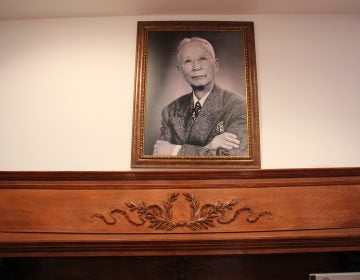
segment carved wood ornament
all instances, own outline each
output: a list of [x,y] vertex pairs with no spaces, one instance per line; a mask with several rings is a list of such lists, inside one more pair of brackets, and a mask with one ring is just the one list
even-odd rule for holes
[[[137,226],[141,226],[149,223],[148,227],[157,230],[164,230],[169,231],[179,227],[184,227],[195,231],[201,229],[206,230],[211,227],[215,227],[216,223],[221,224],[229,224],[235,221],[242,212],[247,213],[246,223],[255,223],[262,217],[267,215],[272,219],[272,213],[268,211],[264,211],[257,214],[254,211],[251,207],[243,207],[235,210],[234,207],[237,203],[236,199],[224,202],[219,201],[214,204],[209,204],[209,203],[201,205],[192,193],[182,193],[188,203],[190,208],[190,219],[187,221],[173,221],[173,205],[177,200],[179,196],[179,193],[172,193],[168,195],[167,200],[162,203],[162,207],[158,205],[148,205],[144,202],[137,203],[132,201],[125,203],[126,206],[129,212],[135,212],[140,220],[136,222],[132,219],[127,211],[119,209],[114,209],[108,214],[109,218],[100,213],[96,213],[91,216],[91,222],[96,218],[101,220],[108,225],[115,225],[118,221],[116,215],[121,214],[130,224]],[[231,212],[233,213],[231,218],[227,218]]]
[[340,169],[280,170],[196,170],[109,172],[0,172],[0,257],[111,256],[163,256],[267,254],[348,251],[360,251],[360,168]]
[[211,266],[202,264],[194,264],[185,260],[184,258],[181,258],[169,264],[156,265],[152,270],[152,275],[154,280],[194,280],[209,279],[213,279],[214,272]]

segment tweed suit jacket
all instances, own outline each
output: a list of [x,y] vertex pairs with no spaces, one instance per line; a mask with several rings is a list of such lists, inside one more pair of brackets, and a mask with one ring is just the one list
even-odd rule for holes
[[[168,141],[173,144],[182,145],[178,155],[199,156],[240,156],[244,157],[248,156],[248,140],[246,100],[242,95],[224,90],[215,85],[205,102],[198,116],[194,122],[192,118],[193,93],[186,94],[177,99],[164,108],[162,112],[161,131],[160,140]],[[215,136],[226,132],[230,132],[236,135],[240,141],[240,147],[236,149],[228,150],[221,148],[214,150],[203,147],[211,142]]]

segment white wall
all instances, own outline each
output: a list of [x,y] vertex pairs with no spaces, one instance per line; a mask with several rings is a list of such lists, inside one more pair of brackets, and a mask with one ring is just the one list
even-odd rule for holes
[[40,171],[61,170],[130,170],[132,115],[134,84],[136,33],[136,20],[217,20],[254,21],[255,27],[260,113],[262,168],[292,168],[360,166],[360,111],[358,107],[360,103],[360,16],[260,16],[199,16],[83,18],[15,21],[0,21],[0,170],[36,170]]

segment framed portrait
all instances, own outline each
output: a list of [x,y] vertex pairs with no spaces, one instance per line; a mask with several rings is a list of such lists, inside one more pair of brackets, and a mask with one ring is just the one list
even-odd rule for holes
[[188,169],[207,168],[219,169],[230,168],[260,168],[259,122],[256,74],[254,27],[252,22],[164,21],[138,22],[136,62],[134,112],[133,117],[132,154],[131,167],[136,168],[184,168]]

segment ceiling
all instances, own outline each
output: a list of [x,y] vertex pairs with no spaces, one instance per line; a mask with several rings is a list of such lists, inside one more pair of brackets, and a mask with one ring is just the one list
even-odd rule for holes
[[360,0],[0,0],[0,19],[19,19],[42,18],[73,17],[110,16],[139,15],[212,15],[259,14],[353,14],[360,15]]

